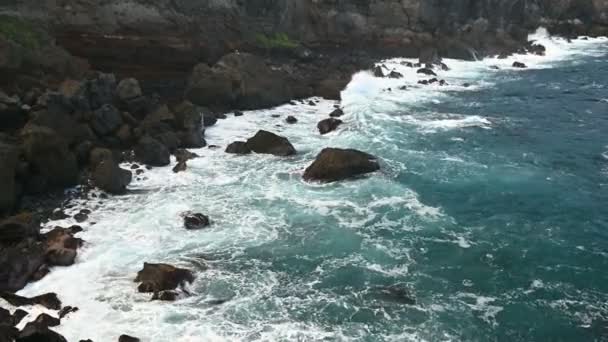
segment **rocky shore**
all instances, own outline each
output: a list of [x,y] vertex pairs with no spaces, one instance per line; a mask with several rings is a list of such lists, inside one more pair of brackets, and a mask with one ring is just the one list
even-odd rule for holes
[[[329,1],[266,1],[263,6],[233,1],[106,1],[91,3],[65,1],[63,5],[22,0],[0,3],[0,229],[0,298],[15,306],[42,305],[57,312],[58,318],[43,314],[17,331],[16,327],[25,315],[20,308],[12,313],[0,307],[0,341],[66,341],[50,329],[77,307],[63,306],[56,294],[43,294],[32,299],[14,295],[29,282],[41,279],[55,266],[71,266],[83,241],[77,237],[81,226],[61,227],[41,232],[41,224],[51,219],[64,218],[72,197],[87,196],[87,190],[97,187],[108,195],[125,194],[131,181],[149,168],[169,166],[173,154],[176,158],[175,173],[187,170],[187,161],[197,156],[185,149],[206,147],[205,128],[216,124],[230,112],[271,107],[314,96],[340,101],[340,93],[357,70],[370,69],[378,77],[403,78],[401,74],[373,67],[376,60],[393,56],[417,57],[420,63],[410,65],[429,77],[437,76],[433,69],[449,68],[441,58],[475,59],[490,55],[506,56],[514,52],[543,53],[543,47],[527,41],[527,32],[543,24],[553,33],[571,37],[581,34],[602,35],[608,32],[608,4],[601,1],[499,1],[496,7],[489,1],[480,1],[472,7],[459,0],[445,4],[429,1],[357,1],[352,3]],[[303,173],[304,180],[326,182],[342,180],[378,170],[380,166],[375,157],[361,151],[326,148]],[[168,265],[147,263],[136,277],[139,292],[152,293],[151,299],[169,301],[188,294],[182,285],[193,280],[193,272]],[[298,153],[287,138],[262,130],[246,141],[238,141],[223,147],[228,154],[268,153],[284,157]],[[326,134],[341,125],[342,109],[338,108],[317,124],[319,134]],[[183,213],[185,229],[202,229],[210,224],[210,218],[201,213]],[[83,210],[73,216],[77,222],[86,222],[89,212]],[[119,166],[124,161],[135,165],[130,171]],[[137,341],[133,337],[121,336],[119,341]],[[296,124],[297,117],[289,116],[286,123]],[[426,84],[445,81],[432,78]]]

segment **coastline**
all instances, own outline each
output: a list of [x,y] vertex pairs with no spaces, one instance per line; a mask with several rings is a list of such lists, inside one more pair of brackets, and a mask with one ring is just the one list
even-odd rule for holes
[[[319,112],[323,110],[324,114],[318,113],[318,118],[325,116],[328,114],[335,103],[333,102],[324,103],[321,105],[317,104],[314,106],[310,106],[311,111]],[[30,286],[30,287],[26,289],[23,293],[29,294],[33,294],[37,291],[35,290],[36,286]],[[67,221],[60,221],[58,222],[56,220],[53,224],[69,225],[73,222]],[[218,126],[209,130],[211,133],[215,128],[219,128],[222,129],[222,124],[223,124],[220,120],[216,125]],[[209,143],[212,144],[216,144],[216,142],[210,139],[213,139],[213,135],[209,135]],[[255,114],[250,112],[246,112],[244,116],[246,118],[253,115],[257,115]],[[196,168],[197,167],[198,167],[196,159],[193,162],[192,167]],[[189,181],[186,177],[186,179],[184,179],[184,183],[182,185],[187,185]],[[223,153],[222,149],[221,148],[217,151],[213,153]],[[348,103],[343,103],[347,110],[346,110],[348,113]],[[234,136],[236,137],[230,137],[232,138],[230,139],[246,137],[244,136]],[[172,174],[170,172],[166,172],[165,177],[170,177],[168,176]],[[85,250],[84,255],[80,256],[83,258],[86,258],[86,247]],[[307,151],[307,156],[310,156],[310,153],[314,153],[311,151]],[[347,128],[350,123],[347,119],[346,124]],[[131,164],[120,164],[124,167],[129,165]],[[56,279],[56,278],[49,278],[49,280],[44,280],[47,281],[52,281],[52,279]],[[80,305],[77,303],[68,303],[74,305]],[[127,196],[138,195],[132,193]],[[78,263],[74,266],[71,268],[78,267]],[[235,118],[234,120],[240,120],[239,118]],[[94,216],[94,215],[90,216],[93,217],[92,220],[94,220]],[[290,107],[288,107],[286,111],[288,111]],[[53,273],[51,273],[51,276],[53,277]],[[317,121],[314,118],[313,121]],[[76,210],[81,208],[76,208],[78,209],[73,209]],[[172,165],[173,163],[173,158],[172,160]],[[56,275],[57,277],[60,275]],[[204,159],[204,154],[203,157]],[[169,168],[164,168],[167,169]],[[137,179],[136,182],[137,184]],[[181,207],[180,210],[182,209]],[[125,282],[127,281],[126,279]]]

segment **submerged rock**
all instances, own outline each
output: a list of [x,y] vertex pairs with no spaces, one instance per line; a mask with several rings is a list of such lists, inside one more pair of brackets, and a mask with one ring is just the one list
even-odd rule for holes
[[15,341],[18,342],[67,342],[67,340],[62,336],[54,331],[49,329],[45,324],[37,322],[29,322],[24,328],[18,335]]
[[141,283],[138,287],[138,292],[148,293],[164,291],[170,290],[174,290],[178,287],[186,283],[190,283],[194,281],[194,275],[190,270],[179,268],[166,264],[162,264],[144,263],[144,266],[142,270],[138,272],[135,282],[139,282]]
[[343,121],[338,119],[333,118],[329,118],[321,121],[317,124],[317,127],[321,135],[322,134],[323,135],[335,130],[340,125],[344,122]]
[[118,342],[140,342],[140,339],[138,338],[127,335],[121,335],[118,340]]
[[200,156],[195,153],[194,153],[185,149],[178,149],[173,153],[176,158],[177,162],[185,162],[192,159],[197,158]]
[[385,77],[382,66],[375,66],[373,69],[373,73],[375,77]]
[[337,108],[328,115],[331,117],[340,117],[344,115],[344,111],[340,108]]
[[293,116],[287,116],[285,120],[286,122],[286,123],[290,124],[294,124],[298,122],[297,118]]
[[177,173],[182,172],[187,170],[187,165],[186,161],[178,161],[178,163],[173,167],[172,171],[175,173]]
[[341,180],[376,171],[381,169],[375,157],[367,153],[352,149],[325,148],[319,154],[316,159],[305,171],[303,177],[307,181],[311,181],[332,182]]
[[388,76],[389,78],[398,79],[403,78],[403,74],[400,73],[396,71],[391,71]]

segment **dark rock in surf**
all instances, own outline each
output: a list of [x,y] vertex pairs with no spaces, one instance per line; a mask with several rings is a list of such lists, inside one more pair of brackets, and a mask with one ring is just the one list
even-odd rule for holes
[[243,116],[245,114],[241,111],[237,111],[239,110],[235,111],[234,112],[234,116],[237,117]]
[[93,171],[92,178],[95,185],[101,189],[112,194],[124,194],[128,185],[129,185],[132,179],[132,175],[131,171],[123,169],[111,158],[103,161],[98,164]]
[[173,153],[176,158],[177,162],[185,162],[192,159],[200,157],[195,153],[191,152],[185,149],[178,149]]
[[190,270],[179,268],[166,264],[162,264],[144,263],[144,266],[142,270],[138,272],[135,282],[141,283],[138,287],[138,292],[149,293],[171,290],[175,290],[177,287],[186,283],[190,283],[194,281],[194,275]]
[[80,309],[78,307],[66,306],[62,308],[58,313],[59,318],[61,319],[68,315],[69,314],[75,312],[76,312]]
[[86,221],[87,219],[88,221],[88,215],[84,213],[80,212],[76,214],[72,217],[77,221],[75,222],[81,223]]
[[179,294],[175,291],[161,291],[159,292],[155,292],[152,297],[151,300],[168,301],[175,301],[179,296]]
[[36,322],[29,322],[24,328],[18,335],[14,342],[68,342],[64,337],[50,329],[44,324]]
[[303,177],[307,181],[311,181],[332,182],[341,180],[376,171],[380,169],[377,159],[372,155],[353,149],[348,149],[326,148],[321,151],[314,161],[305,171]]
[[178,161],[178,163],[173,167],[172,171],[175,173],[183,172],[187,170],[187,165],[186,161]]
[[384,72],[382,66],[375,66],[373,69],[373,73],[375,77],[379,77],[381,78],[385,77]]
[[138,338],[127,335],[121,335],[118,340],[118,342],[140,342],[140,339]]
[[513,69],[514,68],[527,68],[527,67],[524,63],[518,62],[517,61],[512,64]]
[[283,137],[267,131],[260,130],[251,138],[247,140],[246,145],[251,151],[262,154],[271,154],[277,156],[288,156],[296,154],[296,150],[287,138]]
[[317,124],[317,127],[321,135],[322,134],[323,135],[333,131],[337,129],[339,125],[340,125],[344,122],[342,120],[334,118],[329,118],[321,121]]
[[0,297],[6,301],[10,304],[14,306],[20,306],[41,305],[49,309],[54,310],[61,310],[61,302],[55,293],[48,293],[30,298],[17,295],[12,293],[6,292],[0,292]]
[[418,75],[419,74],[422,74],[432,76],[437,76],[437,74],[432,70],[428,68],[421,68],[417,70]]
[[60,320],[45,313],[42,313],[36,318],[34,322],[39,325],[42,326],[49,328],[47,327],[52,327],[59,326],[60,324]]
[[286,116],[288,117],[284,120],[289,124],[294,124],[298,122],[297,118],[296,118],[293,116]]
[[398,79],[403,78],[403,74],[400,73],[396,71],[391,71],[388,76],[389,78]]
[[26,311],[21,309],[16,309],[12,316],[12,324],[13,326],[17,326],[22,320],[22,319],[28,315],[28,311],[27,313]]
[[340,117],[344,115],[343,109],[337,108],[328,115],[331,117]]
[[191,230],[197,230],[202,229],[209,226],[210,222],[209,217],[200,213],[195,213],[187,212],[183,214],[184,225],[186,229]]
[[54,266],[68,266],[73,264],[77,255],[77,249],[81,246],[83,242],[81,239],[74,237],[71,230],[59,227],[56,228],[45,234],[47,247],[46,254],[46,260],[49,265]]
[[235,154],[249,154],[253,151],[248,147],[246,142],[238,141],[237,141],[228,145],[225,151],[226,153]]

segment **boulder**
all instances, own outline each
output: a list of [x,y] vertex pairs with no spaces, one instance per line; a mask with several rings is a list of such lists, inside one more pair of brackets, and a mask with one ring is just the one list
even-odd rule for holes
[[44,324],[36,322],[29,322],[24,328],[18,335],[15,342],[68,342],[64,337],[50,329]]
[[319,96],[325,99],[332,100],[341,100],[341,93],[346,87],[350,81],[350,77],[348,77],[341,75],[331,77],[327,78],[319,82],[315,87],[314,91],[314,95]]
[[238,141],[237,141],[228,145],[225,151],[226,153],[235,154],[249,154],[253,151],[248,147],[246,142]]
[[52,266],[69,266],[73,264],[77,255],[77,249],[82,245],[83,241],[80,239],[73,236],[74,232],[70,229],[57,227],[45,234],[47,247],[46,256],[47,263]]
[[294,155],[296,151],[292,144],[288,140],[288,139],[267,131],[261,130],[256,133],[255,136],[247,140],[246,144],[249,149],[254,152],[264,154],[270,154],[278,156],[287,156]]
[[215,113],[208,109],[203,107],[201,110],[203,119],[203,123],[204,127],[208,127],[212,126],[216,124],[218,119]]
[[177,162],[185,162],[191,159],[198,158],[199,156],[195,153],[189,151],[185,149],[178,149],[173,153],[176,158]]
[[385,77],[384,73],[383,68],[382,66],[375,66],[373,69],[373,73],[375,77]]
[[44,191],[55,188],[63,188],[77,184],[78,179],[78,164],[75,156],[68,148],[67,142],[53,130],[49,128],[32,125],[25,128],[22,132],[24,157],[30,166],[32,176],[30,180],[36,183],[35,187],[28,189],[32,192]]
[[126,101],[142,96],[143,94],[138,81],[133,78],[127,78],[120,81],[117,86],[116,90],[116,94],[119,99],[123,101]]
[[527,68],[527,67],[524,63],[518,62],[517,61],[512,64],[513,69],[514,68]]
[[187,170],[187,163],[184,161],[178,161],[178,163],[173,167],[172,171],[175,173],[177,173],[182,172]]
[[[25,241],[14,246],[0,248],[0,291],[17,291],[22,289],[30,279],[43,277],[42,273],[36,276],[37,272],[43,267],[45,260],[46,246],[44,243],[35,241]],[[0,296],[12,304],[18,306],[27,304],[18,304],[18,302],[12,302],[0,293]]]
[[0,221],[0,245],[12,245],[20,242],[31,237],[35,239],[39,236],[40,228],[39,222],[31,215],[17,215]]
[[144,263],[144,266],[142,270],[138,272],[135,282],[141,283],[138,287],[139,292],[149,293],[170,290],[174,290],[185,283],[190,283],[194,281],[194,275],[190,270],[179,268],[166,264],[162,264]]
[[417,70],[418,75],[419,74],[423,74],[433,76],[437,76],[435,72],[432,69],[428,68],[421,68]]
[[87,98],[90,105],[91,110],[96,110],[104,105],[113,103],[113,101],[116,88],[116,77],[112,74],[98,73],[94,78],[86,81],[84,89],[86,98]]
[[61,321],[57,318],[49,315],[45,313],[42,313],[36,318],[34,322],[42,326],[48,327],[52,327],[59,326]]
[[61,310],[61,302],[55,293],[48,293],[30,298],[17,295],[12,293],[6,292],[0,292],[0,297],[6,301],[10,304],[18,307],[23,306],[40,305],[45,307],[51,310]]
[[319,132],[323,135],[335,130],[340,125],[344,122],[343,121],[339,119],[333,118],[329,118],[327,119],[321,120],[317,125]]
[[13,319],[13,325],[15,326],[19,324],[23,318],[25,318],[28,314],[29,313],[24,310],[20,309],[17,309],[13,314],[12,321]]
[[350,149],[325,148],[319,154],[314,161],[305,171],[303,177],[306,181],[312,181],[331,182],[341,180],[376,171],[380,168],[376,158],[369,154],[356,150]]
[[164,166],[169,165],[170,161],[170,157],[169,150],[161,143],[157,140],[150,137],[143,137],[135,148],[135,155],[138,161],[151,166]]
[[118,340],[118,342],[140,342],[140,339],[127,335],[121,335]]
[[112,158],[101,161],[95,168],[92,175],[93,182],[96,186],[105,191],[112,194],[124,194],[128,185],[132,179],[132,175],[131,171],[123,169]]
[[389,78],[398,79],[403,78],[403,74],[400,73],[396,71],[391,71],[388,76]]
[[[15,180],[17,170],[19,151],[16,146],[5,144],[0,142],[0,184],[2,184],[2,191],[0,191],[0,217],[10,213],[15,209],[17,202],[17,186]],[[2,235],[2,231],[0,231],[0,236]]]
[[242,116],[245,114],[241,111],[236,110],[235,112],[234,110],[234,116],[237,117]]
[[182,214],[185,228],[189,230],[197,230],[202,229],[210,225],[210,221],[208,216],[198,213],[187,212]]
[[290,124],[294,124],[298,122],[297,118],[296,118],[293,116],[287,116],[285,120],[286,122],[286,123]]
[[340,117],[344,115],[344,113],[342,109],[341,108],[337,108],[328,115],[331,117]]

